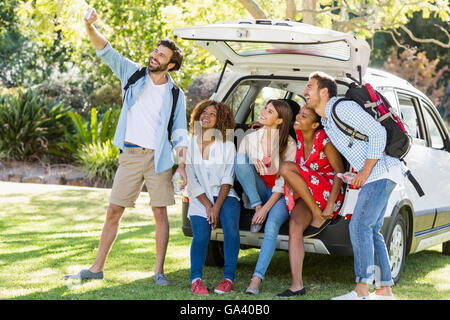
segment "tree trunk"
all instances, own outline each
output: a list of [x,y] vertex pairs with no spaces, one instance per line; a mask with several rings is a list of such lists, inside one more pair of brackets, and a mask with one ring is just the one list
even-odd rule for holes
[[252,0],[238,0],[250,14],[251,14],[253,18],[258,19],[267,19],[267,17],[263,11],[259,6],[259,5]]
[[295,0],[286,0],[286,18],[287,18],[291,21],[296,21],[296,15],[297,11],[296,7]]
[[317,20],[316,5],[317,0],[303,0],[303,10],[302,12],[303,18],[302,22],[308,24],[315,25],[317,24]]

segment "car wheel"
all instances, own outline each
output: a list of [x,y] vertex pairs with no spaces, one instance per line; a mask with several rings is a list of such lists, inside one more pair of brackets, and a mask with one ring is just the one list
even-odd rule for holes
[[223,242],[219,241],[210,241],[207,249],[207,253],[205,263],[205,265],[210,266],[214,266],[223,267],[224,265],[224,257],[223,246]]
[[450,255],[450,241],[448,241],[443,243],[442,244],[442,250],[443,254],[448,255]]
[[394,226],[388,238],[387,247],[391,268],[392,278],[395,284],[399,281],[402,271],[403,271],[406,254],[406,224],[404,219],[401,215],[397,215]]

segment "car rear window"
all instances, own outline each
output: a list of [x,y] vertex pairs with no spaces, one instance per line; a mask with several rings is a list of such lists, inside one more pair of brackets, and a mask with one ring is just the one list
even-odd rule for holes
[[351,51],[350,46],[344,41],[338,41],[323,43],[314,43],[294,44],[278,43],[256,42],[242,42],[226,41],[227,45],[237,54],[241,56],[272,55],[270,54],[284,54],[307,55],[316,56],[335,59],[344,61],[348,61],[350,59]]

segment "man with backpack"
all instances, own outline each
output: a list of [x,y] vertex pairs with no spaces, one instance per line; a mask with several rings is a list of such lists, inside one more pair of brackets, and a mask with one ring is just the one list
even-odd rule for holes
[[[357,201],[349,226],[350,235],[354,256],[354,269],[356,277],[356,286],[354,290],[347,294],[332,299],[339,300],[394,299],[391,288],[393,284],[388,254],[384,239],[380,231],[389,197],[396,184],[402,182],[406,169],[399,159],[384,154],[386,143],[386,129],[378,122],[356,102],[349,99],[342,100],[335,106],[334,111],[341,121],[367,137],[369,139],[361,140],[346,134],[337,126],[331,113],[333,106],[337,100],[337,84],[333,78],[323,72],[315,72],[310,75],[309,80],[304,92],[307,107],[314,109],[322,118],[324,129],[333,144],[357,172],[351,184],[360,189]],[[374,293],[369,294],[369,286],[375,282],[377,288]]]
[[115,176],[98,251],[96,259],[90,268],[82,270],[77,274],[65,278],[92,279],[103,279],[103,272],[105,261],[118,233],[120,220],[126,207],[133,207],[145,180],[156,225],[156,252],[155,283],[159,285],[169,285],[163,269],[169,236],[169,226],[166,206],[175,204],[172,180],[172,149],[178,152],[178,171],[184,179],[181,189],[187,184],[184,159],[187,142],[187,126],[184,94],[174,83],[169,72],[178,70],[182,62],[182,52],[172,40],[166,39],[160,41],[150,55],[148,65],[144,68],[120,55],[93,25],[97,18],[97,13],[91,7],[84,20],[88,36],[96,50],[97,55],[108,65],[120,80],[123,88],[123,105],[114,137],[113,144],[121,150],[118,169]]

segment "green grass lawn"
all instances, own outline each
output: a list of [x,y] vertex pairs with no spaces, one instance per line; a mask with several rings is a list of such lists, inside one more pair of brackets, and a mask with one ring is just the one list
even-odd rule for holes
[[[288,287],[290,283],[290,269],[287,251],[276,251],[261,288],[261,294],[257,297],[244,294],[258,257],[259,249],[240,250],[236,277],[233,294],[220,296],[212,292],[222,278],[222,268],[204,267],[204,282],[212,293],[207,297],[193,296],[190,291],[189,274],[190,270],[189,253],[191,239],[184,236],[181,230],[181,199],[177,197],[177,205],[169,207],[170,237],[164,272],[171,282],[171,286],[161,287],[154,285],[155,242],[154,237],[155,225],[149,205],[149,199],[147,193],[141,193],[135,208],[127,209],[122,220],[119,234],[107,261],[104,281],[97,280],[82,282],[64,280],[63,275],[74,273],[90,265],[94,261],[107,206],[110,190],[89,188],[0,182],[0,299],[196,299],[230,299],[234,300],[255,299],[274,299],[275,295]],[[401,280],[394,288],[397,299],[450,299],[450,257],[441,254],[441,245],[429,250],[408,256]],[[352,257],[327,256],[307,253],[305,260],[304,279],[307,295],[295,299],[328,299],[334,296],[346,293],[354,288],[353,261]]]

